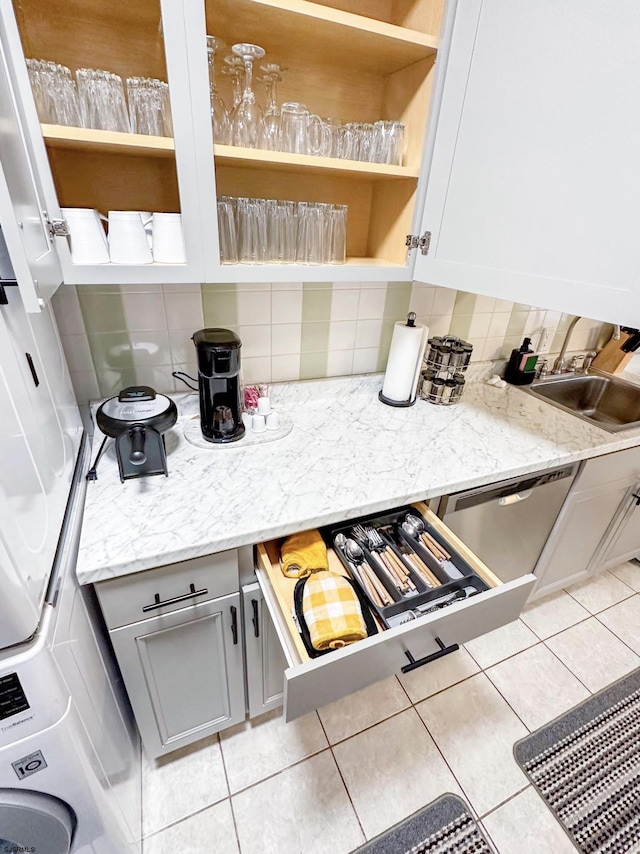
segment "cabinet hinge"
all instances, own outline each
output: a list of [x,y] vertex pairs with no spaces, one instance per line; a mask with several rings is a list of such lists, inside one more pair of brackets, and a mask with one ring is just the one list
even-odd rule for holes
[[427,255],[430,247],[431,235],[431,231],[425,231],[423,235],[421,236],[410,234],[406,236],[405,244],[410,250],[419,248],[423,255]]
[[50,237],[52,238],[57,237],[66,237],[70,236],[68,225],[64,219],[56,219],[52,220],[47,220],[47,225]]

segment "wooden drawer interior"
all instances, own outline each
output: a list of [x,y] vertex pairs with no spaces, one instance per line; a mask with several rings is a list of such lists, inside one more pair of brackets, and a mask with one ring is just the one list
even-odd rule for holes
[[[257,555],[259,567],[267,574],[281,613],[282,620],[288,631],[300,663],[311,661],[292,615],[293,595],[297,580],[283,575],[280,565],[280,543],[276,539],[257,545]],[[413,505],[461,557],[471,565],[477,575],[481,577],[490,589],[502,586],[500,579],[448,529],[446,525],[423,503]],[[348,573],[333,549],[329,547],[327,551],[330,570],[348,577]],[[379,631],[385,632],[385,626],[378,622]],[[350,648],[358,645],[353,643]]]

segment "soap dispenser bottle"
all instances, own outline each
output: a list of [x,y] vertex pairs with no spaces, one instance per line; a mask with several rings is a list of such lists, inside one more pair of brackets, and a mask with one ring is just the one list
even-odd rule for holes
[[525,337],[520,349],[514,349],[511,354],[508,364],[506,368],[504,378],[508,383],[516,385],[526,385],[531,383],[535,379],[538,356],[531,347],[531,338]]

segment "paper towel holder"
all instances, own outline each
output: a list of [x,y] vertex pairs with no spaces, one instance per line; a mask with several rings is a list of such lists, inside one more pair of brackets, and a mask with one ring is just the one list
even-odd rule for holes
[[[381,389],[378,394],[378,397],[381,402],[387,405],[399,408],[405,408],[413,406],[416,402],[417,396],[414,391],[413,399],[403,400],[399,401],[388,397],[384,395]],[[416,313],[412,311],[407,314],[407,320],[405,326],[414,328],[416,324]]]

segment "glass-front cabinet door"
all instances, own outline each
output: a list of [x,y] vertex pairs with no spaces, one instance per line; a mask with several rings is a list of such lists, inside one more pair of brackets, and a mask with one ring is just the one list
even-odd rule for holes
[[20,104],[31,147],[32,168],[40,178],[65,283],[200,282],[204,273],[199,191],[196,168],[184,16],[181,3],[174,0],[114,0],[108,3],[83,0],[16,0],[2,4],[0,22],[16,99]]
[[198,179],[203,201],[203,231],[208,281],[364,279],[411,280],[413,257],[407,253],[406,238],[414,229],[422,190],[425,139],[444,0],[329,0],[323,3],[300,0],[204,0],[203,4],[184,1],[185,25],[188,33],[193,119],[200,152],[198,167],[205,169]]

